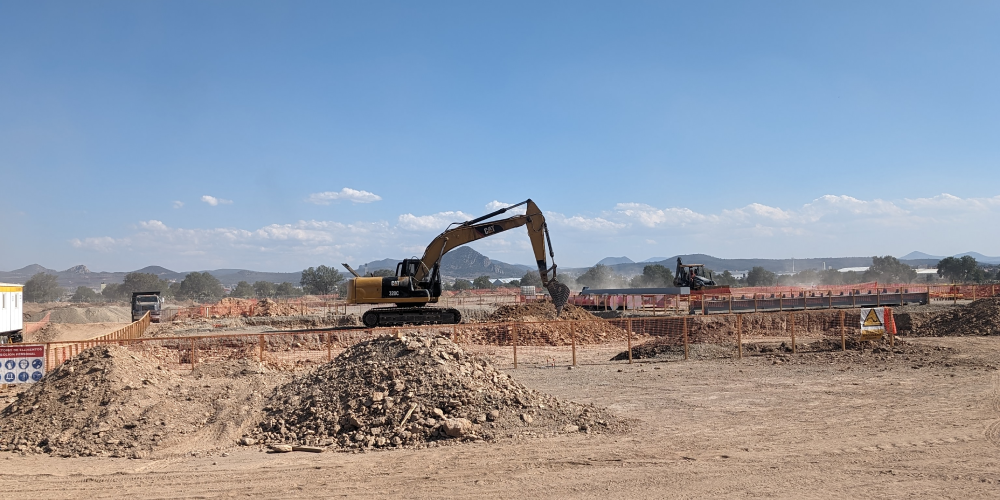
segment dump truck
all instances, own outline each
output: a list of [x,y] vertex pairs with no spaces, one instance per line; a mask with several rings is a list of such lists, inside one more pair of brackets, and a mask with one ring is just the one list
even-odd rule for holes
[[153,292],[133,292],[131,300],[132,322],[140,320],[148,311],[152,323],[159,323],[161,319],[161,313],[163,301],[158,290]]

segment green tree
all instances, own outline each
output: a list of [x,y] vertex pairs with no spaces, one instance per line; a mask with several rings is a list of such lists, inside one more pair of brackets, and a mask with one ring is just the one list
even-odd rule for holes
[[179,298],[183,298],[196,300],[204,302],[216,301],[223,297],[225,292],[221,283],[217,278],[208,273],[191,272],[180,283],[177,294]]
[[338,285],[345,279],[336,269],[321,265],[315,268],[311,267],[302,271],[300,283],[306,294],[323,295],[329,295],[335,293],[338,289]]
[[821,285],[835,286],[844,284],[844,274],[835,269],[828,269],[819,272],[819,281]]
[[722,274],[715,276],[715,281],[720,285],[735,286],[740,286],[739,280],[728,270],[724,270]]
[[395,271],[390,269],[379,269],[369,273],[374,277],[395,277]]
[[777,281],[777,275],[774,273],[760,266],[756,266],[750,270],[747,276],[747,284],[752,287],[767,286],[774,286]]
[[59,286],[57,276],[43,273],[37,273],[25,282],[23,290],[23,300],[29,302],[46,302],[57,301],[65,292],[63,288]]
[[130,300],[132,292],[147,292],[158,291],[162,293],[169,288],[169,284],[160,279],[157,275],[149,273],[130,272],[126,275],[119,291],[120,295]]
[[644,265],[642,276],[642,282],[644,287],[668,287],[673,286],[674,277],[672,271],[668,268],[659,264]]
[[460,278],[455,280],[451,287],[452,290],[456,291],[467,290],[473,287],[472,283],[468,280],[462,279]]
[[247,281],[239,281],[230,293],[230,297],[243,298],[249,298],[254,296],[254,286],[250,285]]
[[917,276],[916,271],[910,266],[900,262],[894,256],[888,256],[880,257],[876,256],[872,258],[872,265],[868,270],[864,272],[862,279],[865,281],[877,281],[887,283],[911,283]]
[[102,291],[101,294],[106,300],[111,301],[118,301],[122,300],[121,288],[121,284],[112,283],[106,285]]
[[277,293],[276,287],[273,283],[265,281],[256,281],[252,287],[252,294],[259,299],[276,297]]
[[967,255],[960,258],[952,257],[948,257],[938,262],[937,269],[937,274],[953,282],[963,283],[973,281],[982,281],[984,276],[975,258]]
[[284,282],[275,286],[275,295],[282,298],[297,297],[303,295],[303,291],[299,288],[295,287],[292,283],[288,282]]
[[541,278],[538,271],[529,271],[521,278],[520,282],[521,286],[532,286],[541,287],[542,283]]
[[97,302],[103,297],[89,287],[83,286],[79,286],[70,300],[74,302]]
[[490,289],[495,288],[493,284],[490,277],[485,275],[475,278],[472,282],[472,287],[476,289]]
[[588,270],[576,279],[577,283],[584,286],[592,288],[601,288],[613,282],[614,280],[614,275],[613,271],[608,265],[598,264]]

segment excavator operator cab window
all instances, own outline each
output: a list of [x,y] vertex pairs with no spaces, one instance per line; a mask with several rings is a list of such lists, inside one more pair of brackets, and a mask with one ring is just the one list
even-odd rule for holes
[[420,260],[406,259],[397,265],[397,269],[396,273],[397,277],[411,276],[415,275],[420,265]]

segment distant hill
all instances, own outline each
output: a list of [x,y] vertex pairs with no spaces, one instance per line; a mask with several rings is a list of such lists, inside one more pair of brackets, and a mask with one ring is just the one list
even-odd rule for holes
[[[511,264],[491,259],[468,246],[462,246],[445,254],[442,259],[441,272],[444,278],[452,279],[456,278],[471,279],[484,275],[494,278],[519,278],[532,268],[528,266],[517,264]],[[381,269],[389,269],[395,271],[397,265],[402,259],[383,259],[358,266],[354,269],[360,273],[371,272]]]
[[660,262],[669,259],[666,257],[651,257],[653,258],[649,258],[642,261],[641,262],[645,263],[649,263]]
[[932,255],[917,251],[914,251],[902,257],[899,257],[900,260],[925,260],[934,259],[939,260],[945,257]]
[[623,256],[621,257],[607,257],[600,260],[597,264],[609,265],[626,264],[630,264],[635,263],[630,258]]
[[[683,263],[688,264],[703,264],[709,269],[720,274],[723,270],[737,271],[746,271],[758,266],[776,273],[792,273],[793,265],[792,259],[724,259],[702,254],[680,255]],[[827,268],[860,267],[871,265],[871,257],[830,257],[828,258],[794,259],[794,268],[796,272],[806,269],[822,269],[825,262]],[[672,270],[676,267],[676,261],[677,255],[657,262],[644,262],[628,264],[618,264],[610,266],[617,274],[632,275],[641,274],[644,266],[653,263],[660,264]],[[569,274],[579,275],[585,272],[587,268],[564,269]]]

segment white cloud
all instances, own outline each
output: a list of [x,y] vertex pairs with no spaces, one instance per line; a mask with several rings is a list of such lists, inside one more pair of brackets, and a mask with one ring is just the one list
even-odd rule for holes
[[171,203],[172,207],[176,209],[182,208],[184,205],[185,204],[181,201],[176,201],[176,200]]
[[[487,212],[490,213],[500,209],[509,207],[514,204],[494,200],[494,201],[487,203],[485,207]],[[505,216],[522,215],[526,213],[526,205],[521,205],[516,208],[509,211],[504,214]]]
[[344,187],[340,192],[330,191],[310,194],[307,202],[319,205],[327,205],[336,200],[345,200],[357,203],[369,203],[382,200],[381,197],[371,192]]
[[[721,207],[706,213],[683,207],[658,207],[641,203],[619,203],[595,214],[546,213],[560,265],[589,266],[604,256],[625,254],[640,246],[645,254],[704,253],[725,257],[759,257],[880,255],[918,250],[942,255],[974,250],[989,254],[991,248],[1000,247],[1000,238],[988,230],[1000,214],[1000,197],[965,198],[944,194],[934,197],[897,200],[864,200],[844,195],[826,195],[794,207],[755,203],[736,208]],[[83,237],[68,241],[73,248],[117,256],[140,255],[159,265],[186,258],[184,269],[232,266],[277,269],[328,262],[362,262],[389,257],[398,258],[420,253],[433,236],[452,224],[474,218],[461,210],[423,215],[406,213],[391,221],[355,222],[304,220],[245,228],[177,228],[155,219],[138,222],[126,235]],[[523,230],[515,230],[475,242],[475,247],[492,258],[513,263],[532,262],[529,240]],[[491,210],[510,204],[495,200],[484,208]]]
[[201,201],[206,203],[211,206],[217,206],[221,204],[232,204],[233,202],[232,200],[217,198],[213,196],[208,195],[204,195],[201,197]]
[[454,222],[462,222],[473,219],[475,217],[460,211],[447,211],[425,216],[417,216],[408,213],[399,216],[398,220],[399,226],[404,229],[416,231],[444,231],[448,225]]

